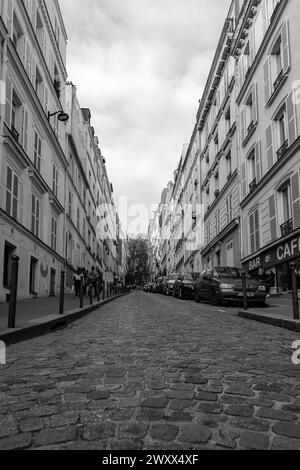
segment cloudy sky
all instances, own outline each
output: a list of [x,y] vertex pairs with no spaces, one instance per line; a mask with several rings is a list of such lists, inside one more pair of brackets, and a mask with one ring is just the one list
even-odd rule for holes
[[167,184],[178,164],[184,143],[188,143],[195,123],[197,108],[226,15],[230,5],[229,0],[59,0],[69,37],[67,63],[69,78],[78,88],[78,94],[81,106],[90,108],[92,113],[92,123],[100,140],[100,145],[107,162],[109,176],[114,186],[116,206],[120,196],[127,196],[130,204],[140,203],[149,206],[159,201],[162,190]]

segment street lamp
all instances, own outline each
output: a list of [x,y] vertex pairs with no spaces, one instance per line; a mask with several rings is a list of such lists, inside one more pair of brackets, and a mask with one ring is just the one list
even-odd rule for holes
[[48,122],[50,119],[50,117],[54,117],[52,116],[58,115],[58,120],[61,122],[67,122],[69,119],[69,115],[60,110],[61,111],[59,111],[52,113],[48,112]]

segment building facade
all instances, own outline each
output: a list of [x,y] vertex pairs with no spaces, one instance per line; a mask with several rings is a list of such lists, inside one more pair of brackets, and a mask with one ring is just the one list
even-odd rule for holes
[[[79,110],[80,120],[74,119],[76,105],[70,99],[73,87],[67,84],[66,57],[67,37],[59,5],[57,0],[1,0],[0,5],[0,88],[1,96],[0,125],[0,301],[7,301],[10,292],[11,270],[11,261],[13,254],[20,257],[18,292],[18,298],[57,295],[59,288],[61,271],[67,270],[67,286],[71,288],[74,271],[79,267],[100,266],[105,272],[107,280],[111,280],[118,269],[116,237],[105,240],[102,245],[97,236],[97,204],[105,201],[112,208],[112,186],[108,180],[104,163],[90,119],[88,110]],[[61,111],[68,112],[70,119],[68,124],[60,120]],[[78,142],[76,130],[82,133],[82,142]],[[116,223],[116,213],[110,209],[110,216]]]
[[[261,270],[271,270],[276,278],[276,291],[291,290],[290,262],[294,261],[300,270],[300,161],[299,154],[300,136],[300,85],[299,81],[300,59],[296,49],[298,37],[297,19],[300,15],[300,3],[296,0],[234,0],[230,7],[201,100],[191,141],[177,169],[173,193],[174,211],[177,215],[171,242],[174,247],[172,272],[192,271],[197,272],[203,268],[220,265],[242,267],[255,276],[261,275]],[[192,225],[197,233],[204,230],[196,251],[191,253],[186,249],[191,231],[182,207],[183,203],[192,207]],[[195,201],[200,203],[204,212],[195,211]]]

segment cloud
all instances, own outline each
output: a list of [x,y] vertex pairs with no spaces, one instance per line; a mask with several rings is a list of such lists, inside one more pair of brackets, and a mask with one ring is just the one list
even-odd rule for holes
[[69,37],[67,60],[69,79],[77,85],[80,105],[91,109],[93,125],[99,138],[102,151],[106,158],[109,176],[114,186],[116,204],[119,196],[127,196],[130,204],[143,203],[148,206],[159,201],[161,193],[172,176],[180,158],[183,144],[189,141],[195,122],[198,103],[206,80],[230,1],[210,0],[83,0],[59,0]]

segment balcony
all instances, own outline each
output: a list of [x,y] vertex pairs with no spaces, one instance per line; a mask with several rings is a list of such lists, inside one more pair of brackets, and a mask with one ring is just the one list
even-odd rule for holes
[[281,233],[282,237],[284,237],[288,235],[294,230],[294,226],[293,219],[290,219],[290,220],[286,222],[282,225],[281,226]]
[[247,129],[247,134],[249,135],[251,133],[254,128],[254,122],[253,119]]
[[250,183],[249,187],[250,193],[256,188],[257,184],[257,180],[256,178]]
[[214,193],[215,198],[217,199],[219,197],[220,193],[219,189],[218,191],[217,189]]
[[277,156],[278,160],[282,159],[287,152],[289,147],[288,142],[288,140],[286,140],[282,146],[281,146],[277,152]]
[[11,126],[11,130],[12,136],[17,143],[19,140],[19,136],[20,136],[18,132],[14,126],[12,124]]
[[284,73],[282,69],[278,76],[273,85],[274,89],[275,92],[280,85],[284,77]]

